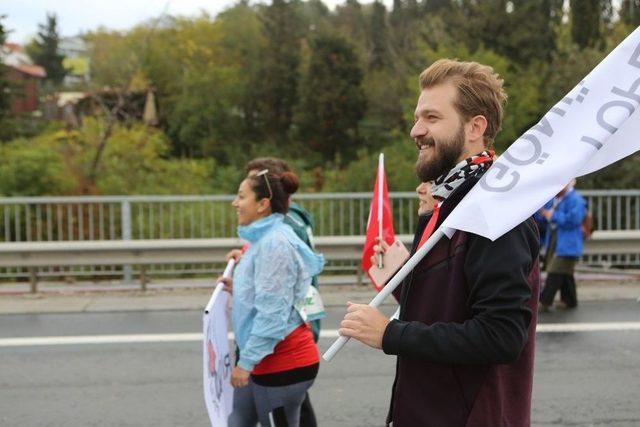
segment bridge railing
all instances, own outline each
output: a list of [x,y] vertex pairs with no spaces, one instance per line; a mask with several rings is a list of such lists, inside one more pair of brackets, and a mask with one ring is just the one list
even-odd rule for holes
[[[190,196],[107,196],[85,197],[30,197],[0,198],[0,241],[10,242],[47,241],[179,238],[234,238],[236,224],[235,211],[231,205],[234,195],[194,195]],[[364,235],[369,208],[371,192],[354,193],[311,193],[295,195],[294,200],[311,212],[316,222],[316,235]],[[582,190],[599,231],[640,229],[640,190]],[[398,234],[412,234],[415,227],[417,200],[414,192],[391,192],[390,196],[394,218],[394,225]]]
[[[188,196],[113,196],[79,197],[28,197],[0,198],[0,242],[47,242],[70,241],[229,238],[235,237],[236,215],[231,203],[234,195],[192,195]],[[312,213],[316,223],[315,234],[319,236],[346,236],[363,235],[366,228],[371,192],[354,193],[329,193],[299,194],[294,197],[295,201]],[[640,190],[581,190],[593,215],[596,229],[600,231],[640,229]],[[390,197],[394,218],[396,234],[412,234],[416,225],[417,198],[414,192],[391,192]],[[585,260],[592,264],[638,265],[638,255],[623,256],[595,255]],[[152,272],[160,274],[175,274],[204,271],[207,267],[181,264],[154,266]],[[123,268],[119,266],[80,267],[68,273],[74,275],[120,275]],[[24,269],[2,268],[0,277],[19,277],[28,275]],[[59,275],[58,270],[51,269],[52,275]]]
[[[38,280],[42,277],[43,269],[51,266],[62,267],[117,265],[122,266],[135,265],[137,270],[142,289],[146,290],[147,272],[150,266],[182,262],[209,265],[207,273],[211,276],[224,268],[225,255],[228,251],[241,245],[240,239],[226,238],[217,239],[164,239],[142,240],[34,242],[5,243],[0,245],[0,267],[24,267],[29,273],[32,292],[36,292]],[[323,253],[329,266],[322,274],[321,279],[339,276],[339,280],[331,283],[362,283],[364,277],[358,267],[365,236],[321,236],[316,239],[316,249]],[[585,255],[616,255],[622,253],[640,253],[640,231],[597,231],[585,246]],[[407,246],[412,242],[412,235],[398,235]],[[337,263],[344,263],[342,268],[336,268]]]

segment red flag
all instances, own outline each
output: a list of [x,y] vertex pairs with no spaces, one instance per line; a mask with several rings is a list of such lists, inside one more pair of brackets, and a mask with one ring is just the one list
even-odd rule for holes
[[[389,198],[386,176],[384,169],[383,156],[381,153],[379,163],[378,172],[373,192],[366,232],[366,238],[361,260],[361,267],[368,275],[368,271],[371,266],[371,258],[374,254],[373,248],[376,243],[376,238],[381,235],[386,242],[391,245],[395,240],[395,236],[391,206]],[[373,281],[372,282],[379,292],[381,288],[377,287]]]

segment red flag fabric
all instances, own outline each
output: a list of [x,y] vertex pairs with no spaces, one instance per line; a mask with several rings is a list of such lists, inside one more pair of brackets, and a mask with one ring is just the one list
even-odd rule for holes
[[[361,267],[368,276],[368,271],[371,266],[371,258],[374,254],[373,248],[376,243],[376,239],[379,235],[379,222],[378,213],[380,197],[380,187],[382,191],[382,237],[390,246],[395,240],[395,236],[392,213],[387,184],[386,175],[383,167],[379,167],[372,198],[366,232],[366,238],[361,260]],[[383,288],[373,285],[379,291]],[[379,184],[382,179],[382,185]]]

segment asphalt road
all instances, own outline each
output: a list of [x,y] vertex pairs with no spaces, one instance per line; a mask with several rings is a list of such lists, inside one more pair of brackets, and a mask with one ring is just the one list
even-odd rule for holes
[[[202,395],[201,344],[195,340],[183,342],[41,345],[5,346],[2,341],[14,337],[31,337],[186,333],[200,332],[201,314],[194,311],[37,315],[0,315],[0,426],[208,426],[208,421]],[[640,426],[640,330],[627,330],[623,325],[608,331],[538,333],[533,408],[533,425],[612,426]],[[394,359],[351,341],[332,363],[324,363],[310,394],[321,426],[383,426],[393,377]],[[544,314],[540,323],[581,324],[588,322],[640,322],[640,304],[630,301],[584,303],[575,311]],[[326,330],[335,329],[341,317],[340,309],[330,311],[324,326]],[[322,338],[319,344],[324,351],[334,339]]]

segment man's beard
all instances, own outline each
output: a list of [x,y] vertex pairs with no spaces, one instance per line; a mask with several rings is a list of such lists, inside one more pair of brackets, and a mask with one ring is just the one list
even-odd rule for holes
[[421,182],[426,182],[433,181],[440,176],[450,171],[457,164],[459,159],[463,152],[465,139],[464,131],[464,127],[461,123],[457,132],[452,138],[445,140],[441,140],[437,142],[431,137],[426,138],[427,145],[434,147],[434,151],[430,159],[422,158],[422,154],[419,155],[416,165],[416,173]]

